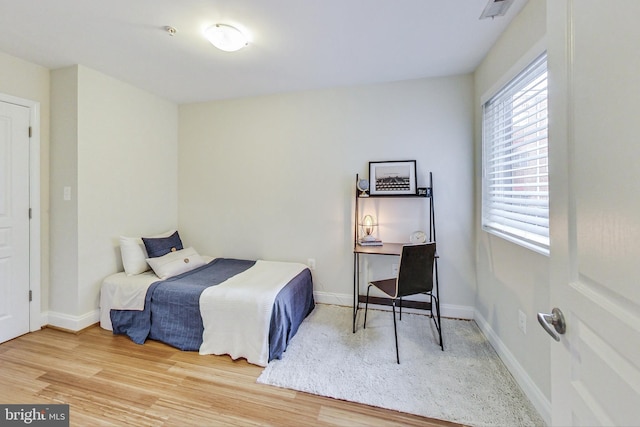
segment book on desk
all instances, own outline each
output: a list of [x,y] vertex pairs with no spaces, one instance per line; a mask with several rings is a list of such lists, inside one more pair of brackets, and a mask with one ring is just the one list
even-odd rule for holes
[[384,243],[380,240],[365,240],[361,239],[357,242],[359,246],[382,246],[383,244]]

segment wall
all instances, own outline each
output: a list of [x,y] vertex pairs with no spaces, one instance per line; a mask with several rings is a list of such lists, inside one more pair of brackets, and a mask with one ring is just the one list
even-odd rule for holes
[[[52,200],[52,275],[49,323],[74,330],[96,322],[100,285],[103,278],[122,269],[118,239],[120,235],[135,236],[155,234],[177,226],[177,105],[83,66],[74,66],[52,72],[52,103],[56,108],[52,130],[52,165],[51,182]],[[64,186],[71,187],[71,201],[62,200]]]
[[[179,228],[185,244],[194,246],[199,252],[215,256],[296,261],[306,263],[308,258],[315,258],[317,266],[313,273],[316,295],[324,302],[350,305],[352,300],[354,196],[356,172],[368,177],[368,161],[417,159],[418,186],[427,186],[428,171],[433,171],[442,303],[444,314],[472,317],[475,292],[473,249],[472,77],[465,75],[442,78],[294,93],[184,105],[179,107]],[[411,231],[428,228],[427,200],[379,200],[367,209],[376,210],[383,241],[407,241]],[[390,276],[391,262],[387,257],[381,262],[389,264],[371,271],[373,276]]]
[[[78,135],[78,67],[72,67],[51,72],[51,165],[50,182],[52,194],[51,201],[51,270],[50,309],[57,313],[71,315],[77,314],[78,294],[76,290],[78,286],[78,240],[79,230],[77,225],[78,213],[77,193],[78,177],[77,157]],[[66,201],[62,198],[64,185],[72,188],[71,200]],[[50,324],[52,319],[47,319]]]
[[[530,0],[492,49],[475,73],[475,173],[477,241],[476,252],[477,286],[476,319],[504,361],[543,417],[549,422],[550,416],[550,338],[537,323],[536,313],[549,311],[549,258],[487,233],[481,230],[481,178],[482,172],[481,99],[483,95],[496,89],[496,85],[523,57],[535,50],[536,45],[544,46],[546,30],[546,3],[542,0]],[[525,335],[518,329],[518,310],[522,310],[527,316],[527,329]]]
[[50,134],[49,130],[50,122],[50,78],[48,69],[0,52],[0,93],[10,95],[40,103],[40,228],[41,257],[40,266],[41,293],[40,295],[41,307],[44,312],[48,309],[49,276],[49,158]]

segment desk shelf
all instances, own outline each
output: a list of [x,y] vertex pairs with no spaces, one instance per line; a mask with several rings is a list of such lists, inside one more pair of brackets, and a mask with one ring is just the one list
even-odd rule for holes
[[368,254],[387,255],[395,255],[399,256],[401,254],[402,250],[403,243],[383,243],[383,245],[377,246],[363,246],[356,243],[354,249],[354,253]]
[[[355,334],[357,313],[360,308],[360,303],[366,302],[366,295],[360,295],[360,261],[361,255],[375,255],[400,256],[402,252],[402,247],[411,243],[393,243],[383,242],[383,244],[378,246],[363,246],[358,244],[359,235],[360,207],[361,200],[379,198],[391,199],[406,198],[427,199],[429,204],[429,222],[428,241],[435,242],[436,238],[434,207],[433,177],[431,171],[429,174],[429,185],[426,189],[425,194],[395,195],[368,195],[362,196],[357,187],[360,178],[356,173],[355,202],[354,243],[353,252],[354,258],[353,311],[353,331]],[[432,308],[430,302],[407,300],[401,300],[402,307],[429,310]],[[381,305],[391,305],[391,301],[389,298],[377,297],[369,297],[370,303]],[[434,264],[434,288],[437,297],[436,301],[439,301],[437,255]]]
[[[403,308],[407,308],[427,310],[431,310],[431,303],[426,301],[402,300],[401,304]],[[377,297],[369,296],[369,303],[379,305],[391,306],[391,299],[383,297]],[[358,303],[366,303],[366,295],[358,295]]]

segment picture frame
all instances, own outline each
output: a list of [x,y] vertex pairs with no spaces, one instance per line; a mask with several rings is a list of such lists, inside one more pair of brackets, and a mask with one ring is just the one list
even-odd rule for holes
[[369,162],[369,179],[370,187],[369,191],[372,196],[411,196],[416,195],[417,188],[416,173],[416,160],[404,160],[402,161],[381,161]]

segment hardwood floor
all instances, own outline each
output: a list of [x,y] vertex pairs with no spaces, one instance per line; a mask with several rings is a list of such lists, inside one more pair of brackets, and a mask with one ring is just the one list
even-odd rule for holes
[[70,404],[70,425],[75,426],[208,426],[231,425],[243,426],[260,425],[287,426],[426,426],[430,427],[457,426],[455,424],[255,383],[263,368],[242,361],[233,361],[227,356],[201,356],[196,352],[183,352],[161,343],[150,341],[141,346],[124,336],[117,336],[96,326],[77,334],[73,334],[49,328],[20,337],[0,345],[0,404],[33,404],[64,403]]

